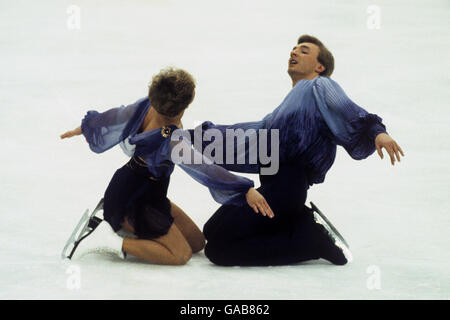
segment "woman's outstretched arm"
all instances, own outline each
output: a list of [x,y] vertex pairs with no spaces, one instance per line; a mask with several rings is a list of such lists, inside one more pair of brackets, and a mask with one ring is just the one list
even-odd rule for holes
[[60,135],[60,137],[61,139],[70,138],[74,136],[81,135],[82,133],[82,131],[81,126],[78,127],[72,130],[70,130]]
[[81,125],[73,130],[68,131],[60,136],[61,139],[68,138],[83,134],[87,141],[91,150],[97,153],[101,153],[124,141],[130,135],[138,130],[150,106],[150,103],[147,97],[138,100],[130,105],[113,108],[101,113],[94,110],[89,110],[82,120]]

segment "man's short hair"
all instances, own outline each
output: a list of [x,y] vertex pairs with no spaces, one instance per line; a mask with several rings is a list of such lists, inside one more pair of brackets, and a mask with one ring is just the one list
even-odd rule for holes
[[177,116],[180,113],[191,103],[194,97],[195,84],[195,80],[186,70],[169,67],[162,70],[156,75],[153,78],[149,88],[149,99],[152,106],[159,113],[166,116],[171,117]]
[[303,35],[299,37],[297,44],[308,42],[316,45],[319,47],[318,62],[322,64],[325,68],[325,70],[318,75],[329,77],[333,73],[334,67],[334,58],[332,54],[323,44],[319,39],[313,36],[309,35]]

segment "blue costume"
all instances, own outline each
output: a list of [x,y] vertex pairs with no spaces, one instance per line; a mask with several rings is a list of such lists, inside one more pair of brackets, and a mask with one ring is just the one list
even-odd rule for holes
[[[174,163],[171,158],[172,149],[179,144],[187,144],[186,140],[171,141],[171,136],[177,126],[169,126],[144,132],[139,132],[146,114],[151,106],[148,98],[143,98],[130,105],[111,109],[105,112],[89,111],[82,121],[82,132],[89,144],[90,149],[97,153],[103,152],[120,143],[121,147],[131,158],[129,162],[116,171],[106,190],[104,198],[104,217],[112,226],[115,231],[120,229],[125,217],[129,220],[139,238],[152,239],[166,234],[173,222],[173,218],[170,213],[170,202],[167,197],[167,192],[170,176],[174,169]],[[240,206],[246,204],[245,195],[249,189],[254,186],[253,181],[243,177],[237,176],[203,158],[202,162],[197,164],[176,163],[186,172],[197,181],[208,187],[214,199],[221,204],[229,204]],[[191,155],[191,159],[199,155],[188,144]]]
[[[375,151],[375,137],[380,133],[386,133],[386,128],[382,123],[382,119],[375,114],[371,114],[351,101],[336,82],[327,77],[319,76],[312,80],[299,80],[280,105],[260,121],[240,123],[229,125],[216,125],[208,121],[202,124],[202,132],[211,129],[219,129],[226,138],[225,130],[230,129],[256,130],[263,129],[278,129],[280,134],[279,139],[280,164],[301,164],[307,171],[309,185],[320,183],[324,181],[326,173],[333,163],[336,155],[336,145],[342,146],[352,158],[358,160],[365,159]],[[245,140],[246,148],[240,148],[239,141],[225,142],[234,144],[234,152],[235,160],[233,164],[219,164],[231,171],[250,173],[260,173],[260,165],[246,163],[237,165],[236,157],[243,156],[249,156],[239,154],[238,150],[249,151],[248,139]],[[191,137],[195,138],[195,130],[189,130]],[[208,145],[210,141],[203,141],[203,147]]]
[[[203,227],[206,240],[205,254],[212,262],[222,265],[282,265],[324,257],[331,261],[325,255],[323,238],[317,232],[304,204],[309,186],[323,181],[336,156],[336,146],[341,144],[353,159],[364,159],[375,151],[375,137],[386,130],[379,117],[366,111],[351,101],[337,83],[326,77],[318,77],[312,80],[302,80],[298,82],[278,107],[260,121],[241,123],[230,125],[217,125],[206,121],[196,130],[188,130],[192,141],[198,132],[202,133],[209,129],[216,129],[224,133],[228,129],[279,129],[280,170],[274,175],[260,175],[261,186],[257,190],[265,197],[275,214],[275,218],[271,219],[255,213],[249,206],[243,206],[245,192],[254,185],[250,180],[232,175],[226,170],[258,174],[263,164],[239,163],[213,165],[204,163],[199,165],[178,164],[194,178],[209,187],[214,199],[223,204]],[[136,227],[145,226],[145,230],[141,231],[142,237],[153,238],[164,233],[172,222],[166,219],[169,205],[166,195],[168,180],[174,167],[169,154],[173,147],[168,138],[175,127],[169,127],[165,133],[159,129],[141,133],[137,133],[151,104],[144,98],[131,105],[110,110],[102,114],[90,111],[82,122],[82,130],[94,152],[102,152],[119,143],[128,154],[133,156],[129,163],[116,172],[105,194],[105,217],[117,229],[124,216],[128,215]],[[250,140],[246,139],[244,148],[233,141],[235,158],[248,155],[237,154],[240,149],[248,153]],[[202,147],[207,147],[210,142],[204,140]]]
[[[375,136],[386,131],[381,118],[368,112],[351,101],[337,83],[329,78],[319,76],[312,80],[299,80],[280,105],[261,121],[241,123],[230,125],[216,125],[208,121],[202,124],[202,130],[217,129],[225,134],[225,129],[279,129],[279,145],[280,165],[278,173],[274,175],[260,175],[261,187],[257,190],[266,198],[276,217],[272,219],[254,213],[250,207],[238,207],[226,204],[219,208],[204,226],[204,234],[208,241],[205,250],[206,256],[213,262],[220,265],[280,265],[294,263],[324,257],[323,241],[318,238],[311,216],[304,205],[309,186],[323,182],[327,172],[333,163],[336,155],[336,146],[341,144],[351,157],[358,160],[366,158],[375,151]],[[235,164],[220,164],[225,168],[232,171],[252,173],[260,173],[261,164]],[[238,150],[249,151],[247,138],[245,148],[235,145],[234,153],[235,159],[240,156]],[[191,136],[195,137],[198,130],[190,130]],[[211,142],[203,141],[203,148]]]

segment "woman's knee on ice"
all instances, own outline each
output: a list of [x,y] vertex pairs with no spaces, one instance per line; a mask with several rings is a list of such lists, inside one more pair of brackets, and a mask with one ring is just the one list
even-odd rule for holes
[[206,244],[205,238],[203,237],[199,237],[195,239],[196,240],[191,242],[193,243],[190,243],[192,251],[192,253],[197,253],[204,249]]
[[191,259],[193,251],[192,250],[190,246],[183,246],[183,248],[177,248],[177,250],[173,250],[172,252],[173,258],[173,264],[176,265],[184,265]]

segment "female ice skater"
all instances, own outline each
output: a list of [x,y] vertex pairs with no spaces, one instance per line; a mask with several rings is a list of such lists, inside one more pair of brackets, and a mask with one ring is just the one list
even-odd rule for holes
[[[338,84],[329,78],[334,68],[334,58],[330,51],[315,37],[303,35],[291,51],[288,66],[293,88],[281,104],[261,121],[242,123],[231,125],[215,125],[210,122],[203,123],[201,129],[191,132],[192,136],[210,129],[219,129],[226,138],[225,130],[230,129],[279,129],[279,148],[280,162],[278,174],[272,175],[260,175],[261,187],[257,189],[267,200],[276,215],[274,219],[247,214],[250,209],[226,204],[219,208],[205,225],[203,230],[207,241],[204,254],[215,264],[227,266],[251,266],[282,265],[323,258],[337,265],[345,265],[352,257],[336,231],[316,213],[319,211],[314,205],[312,210],[304,205],[307,195],[307,190],[312,184],[322,183],[335,158],[337,145],[343,146],[352,158],[359,160],[364,159],[377,150],[380,157],[383,158],[382,148],[387,149],[393,166],[403,152],[397,143],[387,134],[381,118],[374,114],[369,113],[351,101]],[[252,173],[260,173],[261,164],[238,164],[234,163],[221,165],[232,171]],[[234,157],[240,157],[238,150],[249,150],[247,139],[244,149],[231,140],[225,143],[234,145]],[[204,141],[204,146],[208,145],[208,141]]]
[[[132,157],[124,166],[116,171],[105,191],[103,209],[104,221],[93,227],[93,231],[75,243],[70,258],[78,259],[88,253],[105,251],[124,258],[127,253],[153,263],[177,265],[185,264],[190,258],[192,254],[203,249],[205,241],[201,232],[191,219],[177,206],[167,198],[167,189],[174,164],[171,158],[171,151],[176,144],[188,142],[183,140],[171,141],[173,131],[182,127],[181,118],[189,104],[193,101],[195,93],[195,82],[190,74],[180,69],[168,68],[153,77],[148,96],[131,105],[111,109],[103,113],[89,111],[83,120],[81,126],[61,135],[62,139],[84,134],[92,151],[99,153],[106,151],[119,143]],[[264,198],[254,188],[251,180],[231,174],[226,169],[204,161],[200,164],[176,163],[196,180],[208,187],[215,200],[222,204],[245,205],[246,202],[259,213],[269,215],[273,213]],[[116,233],[122,228],[130,232],[136,237],[121,237]],[[195,150],[190,149],[194,158]]]

